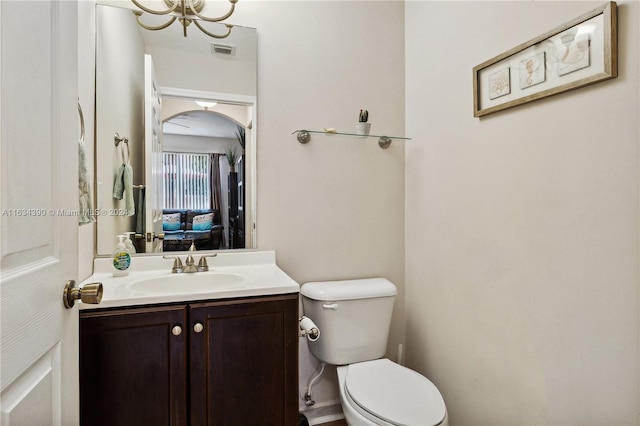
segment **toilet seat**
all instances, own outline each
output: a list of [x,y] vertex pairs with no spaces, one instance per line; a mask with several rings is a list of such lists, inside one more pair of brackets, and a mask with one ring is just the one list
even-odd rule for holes
[[445,419],[446,409],[442,396],[434,384],[425,377],[414,371],[386,359],[379,359],[348,365],[344,386],[349,400],[353,402],[355,409],[368,419],[379,424],[390,424],[400,426],[437,426]]

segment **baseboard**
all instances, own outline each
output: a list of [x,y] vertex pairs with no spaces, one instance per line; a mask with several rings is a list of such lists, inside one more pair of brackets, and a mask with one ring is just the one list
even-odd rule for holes
[[315,405],[302,411],[309,422],[310,426],[318,425],[338,420],[344,419],[342,408],[339,401],[329,401],[324,403]]

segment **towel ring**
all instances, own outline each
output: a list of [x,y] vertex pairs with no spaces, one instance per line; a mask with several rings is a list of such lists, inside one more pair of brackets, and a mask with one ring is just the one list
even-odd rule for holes
[[124,164],[125,164],[130,161],[130,151],[128,138],[124,137],[120,137],[118,133],[116,132],[114,136],[114,143],[117,149],[121,142],[125,144],[127,148],[127,155],[125,160],[124,149],[123,149],[122,153],[122,159]]

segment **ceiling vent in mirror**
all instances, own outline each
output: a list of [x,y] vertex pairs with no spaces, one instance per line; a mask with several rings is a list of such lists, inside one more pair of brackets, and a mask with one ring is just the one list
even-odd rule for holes
[[216,54],[230,56],[234,56],[235,54],[235,50],[236,46],[232,45],[227,45],[215,43],[211,43],[211,52],[212,54]]

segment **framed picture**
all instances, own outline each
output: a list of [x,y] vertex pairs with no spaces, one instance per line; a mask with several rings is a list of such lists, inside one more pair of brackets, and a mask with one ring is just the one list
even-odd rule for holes
[[617,7],[615,2],[609,2],[506,52],[480,64],[473,68],[474,117],[479,117],[505,109],[609,79],[617,77]]

